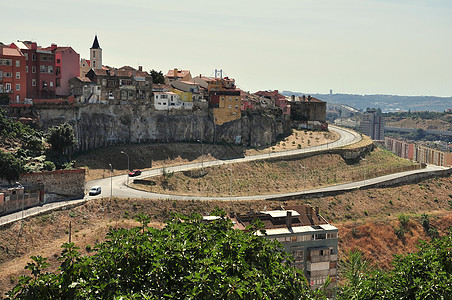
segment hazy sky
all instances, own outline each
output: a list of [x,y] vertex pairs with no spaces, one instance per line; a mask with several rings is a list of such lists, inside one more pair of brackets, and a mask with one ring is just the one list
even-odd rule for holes
[[45,47],[53,43],[72,46],[82,57],[89,58],[89,49],[96,33],[103,52],[103,64],[116,67],[142,65],[145,70],[162,70],[164,74],[171,68],[189,69],[194,77],[199,74],[213,76],[215,69],[222,69],[224,75],[235,78],[239,88],[253,92],[263,89],[291,90],[313,93],[329,93],[330,89],[337,93],[452,96],[452,0],[234,0],[224,1],[200,0],[189,1],[179,0],[164,1],[144,0],[39,0],[2,1],[1,5],[2,19],[0,27],[0,41],[6,44],[18,40],[32,40]]

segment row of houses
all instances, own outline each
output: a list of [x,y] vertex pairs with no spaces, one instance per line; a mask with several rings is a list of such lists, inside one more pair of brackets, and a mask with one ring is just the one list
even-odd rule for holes
[[44,99],[60,97],[67,97],[69,94],[69,88],[68,83],[70,79],[79,75],[79,54],[70,47],[60,47],[54,43],[48,47],[42,47],[37,45],[37,43],[28,41],[18,41],[7,45],[0,44],[0,94],[8,97],[11,105],[16,105],[29,104],[32,99]]
[[[0,45],[0,95],[12,106],[24,105],[59,104],[64,103],[72,105],[82,104],[137,105],[146,105],[158,111],[171,110],[191,110],[201,107],[210,109],[215,123],[219,125],[241,118],[242,111],[279,108],[284,116],[305,122],[310,121],[326,122],[326,102],[310,97],[286,97],[277,91],[259,91],[255,93],[245,92],[237,87],[234,78],[224,77],[192,76],[190,70],[170,69],[164,77],[165,84],[154,84],[151,75],[140,66],[136,69],[130,66],[125,66],[118,68],[103,65],[103,52],[96,34],[90,50],[90,59],[83,58],[71,47],[60,47],[53,43],[50,47],[39,47],[36,42],[24,41],[14,42],[8,45]],[[196,105],[197,102],[206,102],[206,105]]]
[[386,149],[392,152],[398,156],[403,158],[412,160],[421,163],[439,165],[437,166],[452,167],[452,152],[448,152],[442,151],[418,144],[412,141],[408,141],[389,137],[385,137],[385,145]]

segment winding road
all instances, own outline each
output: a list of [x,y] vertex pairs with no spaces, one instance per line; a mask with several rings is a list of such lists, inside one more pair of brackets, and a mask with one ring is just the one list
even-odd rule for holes
[[[370,179],[320,188],[289,193],[246,196],[210,197],[189,196],[152,193],[134,189],[127,186],[127,175],[122,175],[93,180],[86,183],[85,187],[87,191],[94,186],[101,186],[103,194],[95,196],[90,196],[86,195],[84,198],[68,200],[59,202],[49,203],[4,216],[0,217],[0,226],[6,224],[50,210],[57,209],[64,209],[67,207],[83,203],[90,199],[108,198],[111,194],[113,197],[126,198],[164,199],[183,200],[222,200],[226,201],[235,200],[241,201],[250,200],[262,200],[302,196],[306,196],[310,194],[315,194],[357,189],[400,178],[414,174],[442,170],[447,168],[429,165],[424,169],[396,173]],[[303,153],[318,153],[330,149],[346,146],[359,142],[361,139],[361,135],[351,130],[335,126],[330,126],[330,130],[337,132],[341,136],[338,140],[327,144],[300,149],[280,152],[271,152],[264,154],[226,160],[203,161],[204,168],[219,165],[253,161],[276,157],[290,156]],[[171,172],[175,172],[201,168],[201,163],[192,163],[190,164],[166,167],[166,171]],[[145,170],[140,176],[133,178],[145,178],[162,174],[162,168]]]
[[[86,187],[88,190],[94,186],[101,186],[102,190],[102,194],[97,196],[91,196],[90,198],[110,197],[110,192],[114,197],[125,198],[171,199],[180,200],[248,200],[265,199],[274,195],[262,195],[238,197],[211,197],[189,196],[162,194],[148,192],[134,189],[127,186],[127,174],[117,176],[94,180],[87,182]],[[287,151],[274,152],[225,160],[215,160],[203,162],[204,167],[208,167],[227,164],[240,163],[279,157],[290,156],[305,153],[315,153],[330,149],[341,147],[359,142],[362,139],[360,134],[350,130],[334,126],[330,126],[330,130],[338,133],[340,138],[333,142],[322,145]],[[168,167],[164,168],[168,172],[178,172],[201,168],[202,163],[193,163]],[[144,171],[140,176],[129,178],[129,180],[146,178],[163,174],[161,168]]]

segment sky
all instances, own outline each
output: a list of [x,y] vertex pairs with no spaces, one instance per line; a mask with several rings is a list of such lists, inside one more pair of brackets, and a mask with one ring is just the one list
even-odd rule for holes
[[118,1],[114,0],[22,0],[18,1],[1,1],[2,21],[0,28],[0,41],[7,44],[17,40],[30,40],[47,47],[52,43],[72,47],[83,57],[89,59],[89,51],[96,33],[103,52],[103,64],[115,67],[129,65],[136,68],[140,65],[147,71],[153,69],[165,73],[174,68],[190,70],[192,75],[214,76],[215,69],[223,69],[223,75],[234,78],[238,87],[246,91],[271,90],[277,89],[313,93],[334,93],[415,95],[452,97],[452,0],[235,0],[223,1],[201,0],[173,0],[169,1],[139,0]]

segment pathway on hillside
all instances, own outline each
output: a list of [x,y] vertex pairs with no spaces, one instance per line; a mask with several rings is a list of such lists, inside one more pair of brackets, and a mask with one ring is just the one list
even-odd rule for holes
[[[433,166],[429,166],[425,169],[417,170],[392,174],[366,180],[332,186],[310,190],[289,193],[235,197],[202,197],[159,194],[142,191],[130,188],[126,184],[128,179],[127,175],[123,175],[90,181],[86,185],[87,190],[93,186],[98,185],[102,187],[102,194],[97,196],[87,196],[82,199],[75,199],[52,203],[27,209],[23,211],[0,217],[0,226],[21,219],[23,214],[24,218],[42,213],[42,212],[57,209],[65,209],[69,206],[79,205],[90,199],[98,199],[104,197],[108,198],[110,195],[121,198],[137,198],[160,199],[191,200],[259,200],[300,196],[318,193],[345,190],[349,190],[373,185],[378,182],[382,182],[406,176],[410,174],[443,170],[444,168]],[[356,143],[361,140],[361,136],[354,131],[334,126],[330,126],[330,130],[337,132],[341,138],[334,142],[322,145],[301,149],[280,152],[276,152],[226,160],[218,160],[168,167],[165,169],[169,172],[175,172],[193,169],[200,168],[202,163],[206,167],[259,160],[275,157],[279,157],[290,156],[303,153],[316,153]],[[138,178],[142,178],[161,174],[162,168],[146,171]]]

